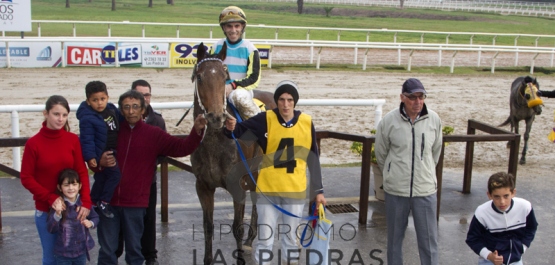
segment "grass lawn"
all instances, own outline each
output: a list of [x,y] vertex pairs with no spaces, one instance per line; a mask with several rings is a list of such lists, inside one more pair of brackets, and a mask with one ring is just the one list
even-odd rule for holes
[[[222,1],[195,1],[175,0],[173,7],[162,0],[153,0],[153,8],[148,8],[148,0],[116,0],[116,11],[111,11],[111,0],[70,1],[71,8],[65,8],[65,1],[53,0],[32,0],[32,20],[116,21],[215,24],[213,38],[224,37],[217,25],[218,15],[223,8],[229,5],[239,5],[245,12],[250,25],[300,26],[307,27],[342,28],[416,30],[454,32],[473,32],[527,34],[555,34],[554,19],[550,18],[517,16],[506,16],[497,14],[465,12],[451,12],[434,10],[390,8],[329,4],[304,4],[304,13],[299,16],[295,2]],[[42,36],[72,36],[72,24],[46,24],[42,23]],[[77,36],[107,36],[107,25],[90,24],[77,26]],[[112,36],[141,36],[142,25],[112,25]],[[146,26],[147,37],[176,37],[176,26]],[[208,27],[180,27],[180,37],[208,37]],[[318,40],[337,40],[337,30],[312,30],[309,39]],[[250,27],[247,31],[247,38],[274,38],[275,30]],[[306,39],[306,30],[284,29],[279,31],[279,39]],[[341,32],[341,41],[365,41],[367,32]],[[420,33],[397,33],[397,42],[420,42]],[[395,34],[391,32],[370,34],[370,40],[377,42],[392,42]],[[447,35],[436,35],[428,34],[424,36],[425,43],[445,43]],[[449,35],[449,43],[469,44],[469,36]],[[491,44],[494,33],[490,36],[474,36],[473,44]],[[496,45],[514,45],[514,37],[496,37]],[[554,47],[555,39],[546,37],[538,39],[538,46]],[[534,45],[536,38],[523,36],[518,39],[518,45]],[[26,32],[27,36],[37,36],[37,26],[34,22],[33,32]],[[325,7],[333,7],[330,17],[326,17]],[[6,35],[19,36],[19,33],[11,32]]]

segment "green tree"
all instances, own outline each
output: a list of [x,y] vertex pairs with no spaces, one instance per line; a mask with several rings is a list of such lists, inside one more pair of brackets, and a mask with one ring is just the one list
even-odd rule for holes
[[333,8],[334,7],[324,7],[324,9],[326,13],[326,17],[330,17],[330,14]]

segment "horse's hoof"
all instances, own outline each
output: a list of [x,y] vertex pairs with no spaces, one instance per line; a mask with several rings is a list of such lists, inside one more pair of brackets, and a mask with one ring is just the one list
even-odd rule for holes
[[252,245],[251,245],[252,243],[248,245],[243,245],[243,250],[246,252],[252,252]]

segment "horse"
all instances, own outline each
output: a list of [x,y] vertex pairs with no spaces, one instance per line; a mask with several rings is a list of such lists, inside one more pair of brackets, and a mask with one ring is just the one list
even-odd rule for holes
[[[247,174],[246,167],[242,162],[235,142],[224,135],[222,131],[226,118],[233,113],[227,104],[225,90],[225,83],[229,76],[226,66],[223,62],[226,56],[226,48],[225,43],[221,53],[214,55],[208,54],[206,46],[202,42],[197,48],[197,62],[193,72],[192,81],[195,82],[194,117],[203,114],[207,121],[204,138],[199,146],[191,156],[192,171],[196,178],[196,189],[203,212],[203,223],[205,242],[204,265],[212,264],[213,259],[212,248],[212,242],[214,231],[213,225],[214,195],[216,188],[224,188],[233,196],[234,217],[232,228],[237,247],[232,256],[237,257],[238,264],[244,264],[242,239],[244,234],[243,220],[245,207],[246,190],[251,190],[251,199],[255,199],[254,187]],[[258,160],[254,159],[263,156],[261,148],[253,141],[239,139],[239,143],[246,159],[250,159],[249,167],[253,174],[257,176]],[[255,202],[253,204],[249,234],[243,246],[250,247],[256,235],[256,226],[257,216]],[[268,108],[272,109],[276,107],[272,93],[254,90],[254,97],[263,102]]]
[[542,111],[542,102],[538,94],[539,84],[536,79],[529,76],[524,77],[519,77],[514,80],[511,86],[510,103],[510,114],[506,121],[497,126],[500,127],[509,124],[511,125],[511,132],[519,133],[519,121],[525,120],[526,128],[524,135],[524,145],[519,163],[523,166],[526,162],[526,154],[528,147],[529,133],[530,135],[531,128],[536,115],[540,115]]

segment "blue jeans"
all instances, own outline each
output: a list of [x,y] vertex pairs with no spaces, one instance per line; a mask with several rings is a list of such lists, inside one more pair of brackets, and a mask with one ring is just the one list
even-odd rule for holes
[[112,206],[114,217],[110,218],[100,215],[100,222],[97,230],[98,236],[98,240],[100,247],[98,259],[98,265],[109,265],[118,264],[117,259],[116,252],[118,248],[118,236],[121,228],[122,229],[125,249],[125,261],[130,265],[143,265],[144,258],[141,252],[141,239],[144,228],[144,217],[146,212],[146,208],[123,207]]
[[56,258],[57,265],[85,265],[87,261],[87,256],[88,255],[84,254],[79,256],[78,257],[72,258],[60,256],[55,256]]
[[47,219],[48,213],[37,210],[35,212],[35,221],[41,243],[43,252],[42,265],[56,265],[56,260],[54,254],[54,247],[56,240],[56,234],[52,234],[48,232],[47,227]]

